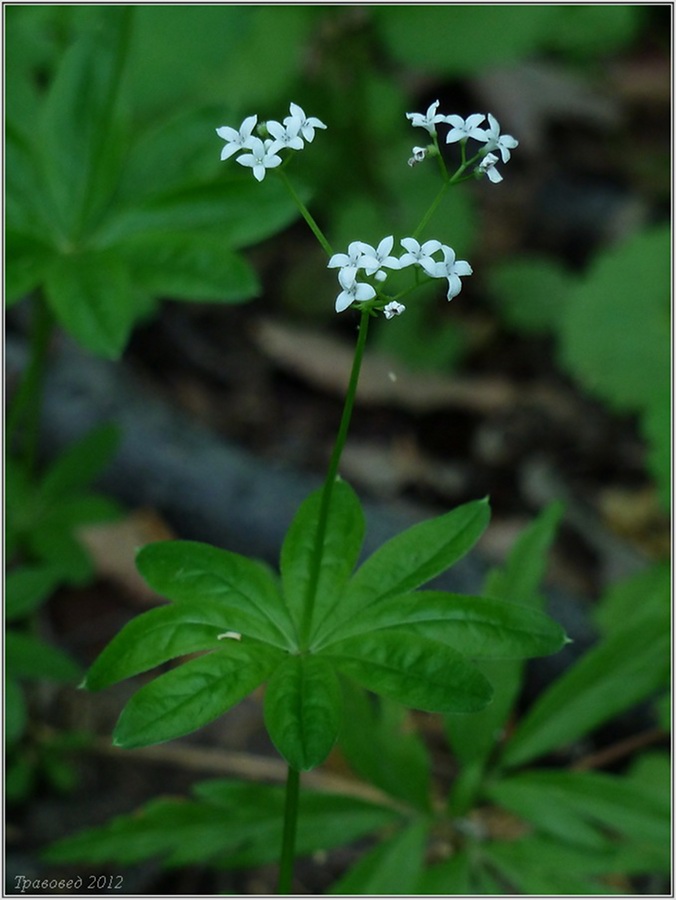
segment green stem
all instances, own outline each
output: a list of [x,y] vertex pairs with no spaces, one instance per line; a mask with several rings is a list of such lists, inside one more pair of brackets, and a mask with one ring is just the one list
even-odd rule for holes
[[19,427],[23,423],[22,447],[19,451],[28,472],[32,472],[36,464],[42,404],[42,399],[49,345],[54,325],[53,316],[43,297],[37,294],[33,300],[33,306],[30,339],[30,358],[19,387],[13,399],[7,416],[6,429],[7,446],[11,448],[12,441]]
[[287,775],[283,834],[278,883],[278,894],[291,894],[292,890],[298,810],[300,779],[300,773],[289,765]]
[[321,498],[307,594],[304,606],[304,614],[300,632],[301,646],[306,650],[311,629],[314,605],[321,568],[324,541],[327,527],[331,498],[343,449],[346,441],[354,405],[371,313],[368,308],[362,308],[361,317],[350,378],[344,403],[340,425],[329,464]]
[[333,250],[327,239],[307,208],[295,190],[288,177],[285,172],[278,170],[277,173],[285,185],[295,203],[298,207],[303,217],[324,250],[329,257],[333,255]]
[[453,179],[445,181],[440,190],[412,235],[413,239],[417,239],[424,229],[434,214],[450,184],[453,184]]

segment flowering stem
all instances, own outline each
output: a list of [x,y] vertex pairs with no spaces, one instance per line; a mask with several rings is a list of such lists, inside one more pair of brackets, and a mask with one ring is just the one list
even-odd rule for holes
[[343,449],[346,441],[353,409],[371,313],[370,308],[362,308],[357,342],[340,424],[328,468],[322,492],[309,581],[300,635],[301,645],[305,650],[308,645],[315,599],[318,585],[324,543],[332,494]]
[[453,183],[453,178],[446,180],[435,198],[412,235],[413,239],[418,239],[418,238],[432,217],[441,201],[449,185]]
[[292,890],[298,811],[300,773],[289,765],[287,775],[283,832],[277,894],[291,894]]
[[288,177],[285,172],[278,170],[277,174],[282,180],[306,222],[324,250],[329,257],[333,255],[333,250],[327,239],[307,208],[295,190]]

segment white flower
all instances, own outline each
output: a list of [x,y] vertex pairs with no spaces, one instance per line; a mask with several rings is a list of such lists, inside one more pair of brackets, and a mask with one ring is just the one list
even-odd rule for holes
[[339,313],[345,310],[354,302],[362,302],[372,299],[376,294],[375,290],[370,284],[356,282],[356,277],[357,269],[351,266],[347,266],[339,270],[338,277],[340,284],[343,289],[336,299],[335,306],[335,310]]
[[437,262],[429,258],[421,260],[421,264],[424,269],[431,277],[436,278],[444,277],[448,279],[448,286],[447,300],[451,300],[460,293],[462,285],[459,276],[464,276],[472,274],[472,269],[467,261],[455,259],[455,252],[448,246],[441,247],[444,258],[443,262]]
[[267,129],[273,140],[270,146],[270,152],[275,153],[285,147],[295,150],[301,150],[304,146],[304,140],[299,136],[300,125],[300,121],[296,119],[290,118],[286,120],[284,125],[274,120],[266,122]]
[[445,121],[452,126],[446,137],[446,143],[452,143],[469,138],[473,138],[482,141],[486,141],[486,133],[484,129],[477,127],[485,120],[485,115],[481,114],[474,114],[465,119],[458,115],[450,115],[445,117]]
[[502,157],[502,162],[505,163],[509,161],[511,155],[510,150],[516,148],[519,142],[510,135],[500,135],[500,126],[496,119],[490,113],[488,114],[489,128],[485,132],[487,144],[486,149],[489,151],[499,149]]
[[247,149],[251,147],[252,133],[257,121],[257,115],[246,117],[238,130],[228,126],[223,126],[216,129],[217,135],[227,142],[221,152],[220,160],[225,160],[241,149]]
[[290,103],[290,115],[284,119],[284,125],[288,127],[291,121],[298,121],[299,125],[299,131],[302,136],[307,142],[311,142],[314,138],[316,128],[326,129],[327,127],[322,121],[315,117],[307,117],[301,107],[294,103]]
[[367,275],[371,275],[378,271],[382,267],[393,269],[400,269],[400,264],[398,259],[390,255],[393,248],[394,240],[393,236],[388,236],[381,240],[376,249],[367,243],[362,243],[363,255],[361,259],[360,266],[364,268]]
[[265,177],[266,169],[276,167],[281,164],[282,159],[272,151],[272,141],[263,142],[260,138],[252,138],[248,148],[252,152],[238,157],[236,161],[242,165],[252,167],[254,177],[260,182]]
[[418,264],[422,265],[423,259],[430,259],[433,254],[442,248],[442,244],[437,240],[428,240],[422,246],[415,238],[403,238],[400,243],[407,252],[402,255],[399,260],[401,268],[411,265]]
[[440,101],[436,100],[428,108],[426,114],[414,113],[406,113],[406,116],[414,127],[423,127],[433,136],[436,131],[436,123],[445,121],[445,116],[436,113]]
[[396,301],[392,301],[383,308],[383,312],[386,318],[389,319],[402,314],[406,308],[403,304],[401,304]]
[[329,260],[326,266],[330,268],[343,267],[350,267],[359,268],[363,267],[361,261],[364,254],[364,248],[366,245],[360,241],[354,241],[349,244],[347,254],[343,253],[334,254]]
[[492,183],[498,183],[503,180],[503,176],[498,171],[495,166],[499,158],[489,151],[479,164],[478,169],[482,174],[486,174],[489,179]]

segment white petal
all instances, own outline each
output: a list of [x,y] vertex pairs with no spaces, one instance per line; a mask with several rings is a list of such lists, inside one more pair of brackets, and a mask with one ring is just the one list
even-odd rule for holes
[[413,254],[417,253],[420,249],[420,243],[415,239],[411,237],[401,239],[400,243],[409,253]]
[[353,297],[346,291],[342,291],[338,296],[335,303],[335,310],[338,314],[343,311],[349,307],[353,301]]
[[326,266],[330,268],[343,267],[350,264],[350,259],[347,254],[341,253],[337,253],[332,256]]
[[253,173],[256,180],[260,182],[264,179],[265,175],[265,170],[266,172],[265,166],[258,164],[253,167]]
[[222,126],[215,129],[218,136],[227,141],[231,142],[239,139],[240,133],[235,129],[229,126]]
[[371,299],[376,296],[376,292],[372,285],[364,283],[359,283],[356,285],[355,298],[358,301],[365,301]]
[[470,265],[467,261],[463,260],[457,260],[454,266],[454,273],[459,276],[464,276],[471,275],[473,271]]
[[244,119],[240,127],[239,132],[242,137],[246,137],[250,136],[257,122],[257,115],[253,115]]
[[357,268],[353,266],[345,266],[338,272],[338,280],[343,288],[348,289],[354,285],[356,278]]

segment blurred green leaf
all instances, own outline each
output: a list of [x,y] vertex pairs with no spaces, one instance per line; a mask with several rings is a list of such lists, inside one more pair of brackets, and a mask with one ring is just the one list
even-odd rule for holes
[[665,609],[668,608],[671,588],[671,575],[670,566],[667,562],[653,564],[608,588],[600,600],[595,611],[595,619],[605,633],[625,629],[630,620],[651,619],[664,620]]
[[671,501],[672,422],[671,393],[665,390],[656,392],[651,398],[641,417],[641,429],[649,445],[647,461],[648,468],[657,485],[660,501],[663,509],[669,510]]
[[4,686],[5,712],[4,724],[6,745],[8,750],[20,739],[24,732],[28,718],[28,712],[22,688],[14,678],[6,676]]
[[18,679],[43,679],[62,682],[73,681],[80,673],[80,669],[64,652],[30,635],[11,630],[5,635],[5,648],[7,673]]
[[648,696],[666,683],[669,669],[669,609],[666,605],[661,616],[629,622],[626,628],[611,633],[552,684],[539,698],[517,727],[502,756],[503,762],[510,766],[521,764],[542,755],[555,748],[570,743]]
[[94,480],[106,468],[117,449],[120,441],[120,431],[114,424],[105,424],[94,429],[85,436],[69,446],[51,465],[42,479],[40,487],[42,502],[49,502],[58,498],[68,498],[72,494],[88,487]]
[[471,871],[471,864],[468,852],[462,849],[457,851],[449,858],[442,862],[431,865],[423,871],[414,892],[417,895],[451,895],[460,896],[472,894]]
[[9,622],[23,617],[35,611],[50,596],[58,582],[58,574],[50,567],[25,566],[7,573],[5,581],[5,621]]
[[412,894],[418,882],[423,865],[428,826],[426,822],[415,822],[388,840],[381,843],[372,850],[363,855],[355,865],[329,889],[329,894],[349,895],[353,894],[366,895],[387,895]]
[[669,228],[660,227],[634,236],[601,254],[577,286],[571,291],[561,323],[562,357],[564,364],[584,386],[620,410],[640,410],[650,408],[655,397],[667,393],[670,375],[670,346],[669,305],[671,293],[670,257],[671,237]]
[[515,259],[495,267],[489,272],[488,281],[491,302],[499,316],[509,325],[526,333],[540,334],[554,332],[562,317],[568,296],[577,280],[561,266],[553,261],[534,258],[530,259]]
[[343,686],[345,705],[344,725],[339,736],[339,744],[351,768],[358,774],[389,794],[422,811],[428,811],[430,802],[430,762],[424,742],[415,730],[410,714],[402,706],[386,698],[374,699],[350,680],[344,679]]

